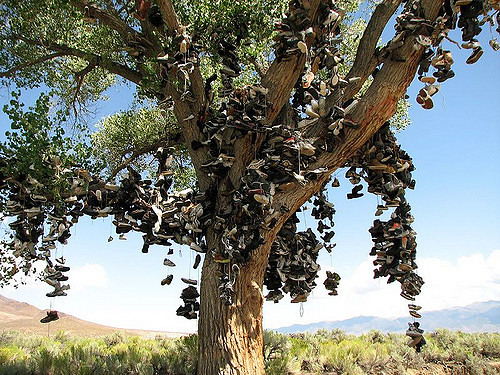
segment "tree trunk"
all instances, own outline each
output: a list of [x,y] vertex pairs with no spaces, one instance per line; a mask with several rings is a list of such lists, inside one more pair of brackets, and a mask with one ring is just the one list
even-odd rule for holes
[[207,255],[203,268],[201,284],[201,299],[198,331],[199,337],[199,350],[198,375],[232,374],[264,375],[262,312],[264,298],[262,292],[263,280],[272,239],[267,239],[266,243],[258,249],[248,264],[241,268],[234,286],[235,293],[233,304],[226,307],[219,295],[219,269],[221,265],[213,261],[211,256]]

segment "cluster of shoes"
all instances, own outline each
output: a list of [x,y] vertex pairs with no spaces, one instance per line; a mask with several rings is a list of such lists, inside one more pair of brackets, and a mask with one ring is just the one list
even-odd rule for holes
[[410,347],[414,347],[417,352],[420,352],[422,347],[426,344],[426,341],[423,335],[424,332],[425,331],[419,328],[420,326],[419,322],[415,322],[413,323],[408,323],[409,326],[406,332],[406,335],[410,337],[411,339],[408,344]]
[[[275,38],[275,52],[278,59],[285,59],[295,54],[304,54],[319,58],[315,64],[320,64],[320,53],[314,52],[323,49],[327,50],[332,38],[340,33],[339,24],[344,14],[343,10],[337,8],[332,1],[321,1],[318,7],[318,15],[315,24],[309,17],[310,5],[309,1],[294,0],[289,2],[289,8],[283,20],[277,24],[277,29],[278,33]],[[326,51],[323,51],[323,59],[328,59]],[[330,58],[334,56],[335,52],[329,54]],[[312,42],[311,49],[307,46]]]
[[224,305],[229,306],[233,304],[233,299],[235,294],[234,285],[239,274],[239,266],[235,263],[232,264],[228,263],[224,263],[220,265],[219,272],[220,283],[219,288],[220,293],[219,294],[222,301],[226,304]]
[[[57,242],[65,244],[70,236],[70,229],[80,216],[88,215],[93,219],[110,215],[116,216],[113,223],[116,227],[116,232],[123,238],[126,232],[135,231],[142,232],[144,241],[143,252],[147,252],[150,245],[155,244],[169,246],[171,241],[187,245],[193,250],[203,254],[207,249],[203,241],[203,224],[210,220],[210,199],[205,199],[205,194],[195,194],[192,189],[170,194],[166,193],[172,182],[167,170],[160,167],[158,180],[154,185],[148,180],[142,180],[140,175],[129,167],[128,175],[121,180],[120,186],[106,183],[89,175],[87,171],[79,169],[65,170],[65,176],[70,183],[72,195],[57,202],[49,202],[41,195],[35,195],[34,191],[44,186],[28,175],[22,182],[8,179],[2,180],[2,185],[8,185],[11,192],[6,205],[9,216],[17,216],[16,220],[9,225],[13,231],[12,241],[2,243],[17,258],[25,259],[27,273],[33,260],[46,260],[48,264],[45,270],[45,281],[54,287],[54,291],[46,295],[53,297],[66,295],[65,290],[69,289],[69,285],[60,285],[68,279],[63,273],[70,269],[64,265],[62,257],[58,259],[55,267],[50,260],[51,250],[55,248]],[[50,227],[49,233],[43,236],[45,225]],[[198,265],[201,260],[201,255],[197,260]]]
[[[291,303],[305,302],[310,293],[316,286],[315,280],[320,269],[317,259],[320,250],[323,246],[317,239],[314,233],[310,228],[303,232],[296,232],[296,225],[299,221],[295,213],[284,224],[272,246],[265,276],[264,283],[269,291],[265,298],[270,301],[279,302],[283,297],[283,293],[289,293],[292,299]],[[336,286],[327,280],[324,285],[330,290],[335,290]]]
[[[492,27],[494,24],[492,17],[487,12],[491,10],[493,2],[478,0],[455,0],[454,3],[455,10],[460,12],[460,15],[458,19],[458,26],[462,31],[463,48],[472,50],[472,52],[468,59],[466,60],[467,64],[472,64],[479,60],[483,53],[482,47],[476,38],[482,31],[481,26],[488,22],[489,22]],[[489,42],[493,49],[498,50],[498,41],[496,44],[493,39]],[[496,31],[500,32],[500,25],[497,11],[497,23],[499,27]],[[478,17],[483,15],[483,19],[479,21]],[[496,6],[498,12],[498,3]]]
[[223,66],[220,70],[222,81],[222,86],[218,94],[222,97],[228,97],[234,90],[233,79],[239,76],[241,69],[239,65],[238,58],[236,54],[237,46],[231,43],[226,40],[222,39],[219,43],[219,47],[218,51],[219,55],[222,59],[222,64]]
[[[322,188],[319,193],[315,197],[313,201],[314,206],[312,210],[311,215],[318,221],[317,228],[318,231],[321,235],[321,239],[323,240],[325,249],[330,253],[337,244],[331,244],[331,240],[336,233],[331,229],[334,225],[333,217],[336,212],[332,203],[327,200],[323,192]],[[325,223],[325,219],[328,219],[328,223]]]
[[340,277],[337,273],[329,271],[326,271],[327,278],[324,282],[324,285],[327,290],[329,290],[328,294],[333,296],[338,295],[338,293],[337,289],[341,278]]
[[[414,167],[411,159],[405,151],[401,149],[389,128],[389,124],[387,122],[360,151],[357,157],[350,161],[351,168],[355,167],[363,169],[358,175],[362,176],[368,183],[368,191],[381,197],[385,204],[378,205],[375,215],[379,216],[390,207],[396,207],[388,221],[375,220],[369,231],[371,234],[374,245],[369,254],[377,257],[373,264],[380,267],[373,272],[375,278],[388,276],[388,283],[395,281],[401,282],[402,289],[401,296],[412,301],[419,293],[424,280],[412,271],[418,267],[415,262],[416,254],[416,246],[415,231],[410,227],[414,219],[410,213],[411,208],[405,197],[405,188],[413,189],[415,183],[411,176]],[[358,178],[350,181],[356,184]]]
[[68,294],[64,291],[71,289],[69,284],[61,285],[61,282],[68,281],[68,276],[63,273],[70,271],[70,267],[64,265],[66,260],[62,257],[56,259],[57,264],[54,266],[52,262],[49,258],[46,258],[47,265],[44,271],[44,281],[55,289],[53,291],[46,294],[47,297],[52,297],[65,296]]
[[[435,81],[443,82],[456,75],[451,68],[453,61],[451,52],[438,47],[436,53],[432,52],[431,46],[438,46],[448,34],[449,30],[455,28],[458,13],[458,27],[462,29],[462,48],[472,50],[471,55],[467,58],[466,63],[471,64],[476,63],[483,54],[482,48],[476,37],[481,31],[481,26],[487,23],[494,27],[494,17],[488,13],[493,10],[496,14],[497,32],[500,32],[500,7],[497,3],[486,0],[455,0],[443,7],[432,29],[428,28],[418,36],[417,41],[426,41],[422,44],[426,50],[420,63],[418,74],[421,81],[429,85],[420,91],[417,97],[417,102],[425,109],[431,109],[433,105],[430,97],[439,90],[438,86],[434,85]],[[495,37],[488,43],[496,51],[500,49],[500,45]],[[436,69],[432,76],[425,76],[431,65]]]
[[192,285],[191,285],[183,289],[180,297],[184,303],[184,305],[179,307],[176,311],[177,316],[183,316],[188,319],[197,319],[197,311],[199,311],[199,302],[197,302],[197,298],[200,296],[196,288]]
[[[348,119],[348,116],[358,102],[352,100],[345,104],[345,108],[339,105],[335,106],[335,110],[327,110],[327,96],[352,84],[359,81],[361,77],[353,77],[348,80],[343,79],[339,73],[339,66],[344,60],[339,48],[341,42],[339,25],[344,15],[344,11],[336,7],[332,1],[322,1],[319,6],[318,11],[319,16],[316,25],[308,18],[308,2],[292,1],[287,16],[282,23],[278,24],[278,30],[276,52],[278,59],[284,59],[296,53],[305,53],[307,57],[303,72],[294,89],[292,105],[298,113],[303,112],[307,117],[301,119],[298,123],[299,129],[305,129],[321,120],[330,124],[329,130],[337,137],[345,126],[357,128],[357,124]],[[325,68],[332,73],[326,81],[317,80],[318,71]],[[308,49],[308,45],[314,36],[313,42]],[[331,143],[325,147],[330,149]],[[329,143],[333,140],[329,137]]]
[[[420,294],[424,280],[413,271],[418,267],[415,262],[416,256],[416,232],[410,227],[414,219],[410,213],[411,208],[405,197],[405,188],[414,189],[415,182],[412,178],[411,173],[414,169],[411,158],[397,143],[396,139],[390,130],[387,122],[359,152],[357,156],[348,164],[353,165],[346,174],[352,184],[358,184],[362,176],[367,182],[369,192],[381,196],[385,204],[378,205],[375,215],[379,216],[390,207],[396,207],[388,221],[375,220],[369,231],[374,245],[369,254],[376,257],[373,264],[378,267],[374,272],[374,278],[388,276],[388,283],[398,281],[401,285],[401,297],[414,302],[416,295]],[[425,343],[421,330],[417,330],[419,323],[410,324],[412,341],[409,345],[416,348],[418,352]],[[409,314],[415,318],[420,318],[420,306],[413,304],[409,304]],[[359,174],[356,168],[362,168]]]
[[258,128],[264,127],[267,104],[266,99],[267,89],[259,86],[250,86],[243,89],[235,90],[231,94],[227,103],[223,102],[220,107],[217,114],[210,112],[203,121],[198,121],[198,125],[201,131],[206,134],[207,140],[202,142],[197,141],[193,141],[191,146],[194,150],[204,147],[208,147],[211,158],[202,166],[210,177],[214,179],[225,177],[234,162],[234,144],[235,140]]
[[189,81],[189,75],[199,63],[198,47],[196,45],[191,39],[184,26],[183,26],[172,39],[172,45],[169,51],[175,51],[175,53],[161,53],[157,58],[160,68],[160,76],[164,85],[169,80],[169,76],[174,76],[183,86],[184,84],[182,99],[185,100],[194,100],[191,92],[187,86]]

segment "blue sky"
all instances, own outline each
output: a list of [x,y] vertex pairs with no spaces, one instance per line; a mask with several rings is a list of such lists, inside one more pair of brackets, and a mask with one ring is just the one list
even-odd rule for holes
[[[419,273],[427,281],[416,302],[424,306],[422,312],[494,299],[500,300],[500,152],[500,52],[494,52],[487,44],[488,29],[484,29],[482,43],[486,52],[474,66],[465,64],[469,51],[459,50],[449,42],[444,45],[454,53],[456,77],[442,84],[440,92],[434,96],[434,108],[427,112],[415,102],[416,93],[424,85],[415,79],[408,92],[412,106],[410,110],[412,125],[397,134],[398,140],[413,159],[417,169],[413,174],[417,182],[416,189],[407,193],[415,218],[414,227],[417,232]],[[185,276],[199,278],[199,272],[190,268],[193,258],[189,251],[176,247],[174,282],[169,286],[160,286],[160,281],[169,271],[162,264],[166,249],[154,246],[148,254],[141,254],[141,239],[139,234],[130,234],[127,241],[107,241],[114,228],[109,219],[84,219],[72,229],[73,235],[67,246],[60,246],[57,251],[68,259],[71,289],[66,297],[57,298],[52,301],[44,295],[51,289],[47,285],[30,280],[18,289],[8,287],[0,291],[5,296],[29,303],[43,309],[52,307],[84,319],[103,324],[120,327],[187,332],[195,332],[197,323],[176,316],[175,311],[181,303],[179,296],[183,286],[179,279]],[[341,178],[342,188],[328,191],[328,195],[336,208],[334,241],[338,244],[333,253],[321,255],[322,271],[318,287],[304,306],[304,316],[299,315],[299,305],[290,303],[287,297],[278,304],[266,303],[264,309],[264,326],[268,328],[325,320],[343,319],[359,315],[374,315],[384,317],[408,316],[405,300],[400,297],[398,283],[387,285],[382,279],[372,280],[372,260],[368,255],[371,245],[368,229],[371,225],[377,202],[376,197],[366,193],[363,198],[347,201],[346,194],[350,189],[350,182]],[[342,277],[338,297],[328,297],[322,285],[326,269],[335,269]],[[104,114],[126,105],[129,94],[120,90],[109,90],[110,100],[101,106],[100,113]],[[0,138],[9,126],[4,115],[0,119]],[[315,227],[314,221],[301,213],[302,225]]]

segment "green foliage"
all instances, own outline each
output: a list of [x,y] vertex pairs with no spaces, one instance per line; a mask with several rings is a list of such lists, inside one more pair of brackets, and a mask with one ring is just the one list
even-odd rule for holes
[[98,171],[101,166],[90,162],[91,148],[85,141],[87,135],[85,128],[77,125],[69,135],[65,127],[68,112],[61,110],[52,111],[51,99],[52,94],[41,94],[33,106],[26,110],[21,100],[20,92],[13,92],[11,101],[2,108],[11,121],[11,130],[5,133],[5,141],[0,143],[0,155],[9,162],[2,167],[6,174],[13,176],[20,182],[30,177],[38,181],[37,188],[33,193],[41,193],[57,196],[67,181],[63,178],[64,169],[74,165],[78,165],[91,171]]
[[[269,331],[264,332],[264,354],[266,375],[307,373],[350,374],[404,374],[409,367],[427,374],[429,368],[438,364],[445,365],[450,373],[477,374],[495,374],[495,368],[488,362],[500,360],[500,333],[484,333],[470,334],[440,330],[427,336],[428,344],[419,355],[406,345],[407,337],[400,334],[385,334],[375,331],[359,336],[346,335],[343,331],[322,331],[312,334],[285,335]],[[3,332],[0,336],[0,375],[20,374],[83,375],[91,374],[108,375],[135,374],[140,375],[169,374],[194,374],[196,370],[198,336],[192,335],[178,339],[170,339],[159,336],[154,339],[149,339],[117,333],[97,338],[72,337],[61,331],[51,338],[12,332]]]
[[92,374],[107,375],[136,374],[140,375],[167,374],[194,374],[196,368],[197,354],[197,336],[193,335],[179,339],[170,339],[158,338],[154,340],[117,333],[107,336],[94,338],[72,337],[59,331],[53,338],[49,338],[25,334],[4,333],[0,336],[0,375],[29,373],[59,375],[88,375]]
[[[81,59],[65,56],[61,56],[56,59],[41,60],[52,53],[49,46],[53,43],[81,51],[86,54],[95,54],[125,64],[130,64],[122,50],[123,46],[115,32],[99,24],[91,25],[83,21],[83,14],[66,0],[35,0],[29,1],[3,0],[0,9],[0,22],[3,26],[0,30],[0,71],[15,70],[8,76],[9,80],[6,84],[14,83],[19,87],[33,88],[45,85],[54,89],[67,107],[71,107],[75,99],[81,102],[96,101],[103,98],[102,93],[115,82],[114,76],[101,69],[96,69],[87,74],[75,97],[77,86],[75,79],[88,64]],[[15,69],[21,65],[24,69]],[[32,63],[40,60],[38,64]]]

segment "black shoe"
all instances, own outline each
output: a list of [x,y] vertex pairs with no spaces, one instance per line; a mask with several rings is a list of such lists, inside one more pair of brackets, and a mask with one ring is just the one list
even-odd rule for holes
[[43,323],[48,323],[59,319],[59,317],[57,311],[53,310],[49,310],[48,312],[47,310],[47,316],[41,319],[40,322]]
[[54,267],[56,271],[62,272],[66,272],[70,270],[70,267],[66,266],[59,265],[55,265],[55,267]]
[[197,254],[195,258],[195,263],[194,261],[193,268],[196,269],[197,269],[201,261],[201,255],[199,254]]
[[362,185],[357,185],[353,187],[352,192],[347,194],[347,198],[349,199],[358,198],[362,197],[364,195],[363,193],[359,193],[359,191],[361,191],[363,187]]

